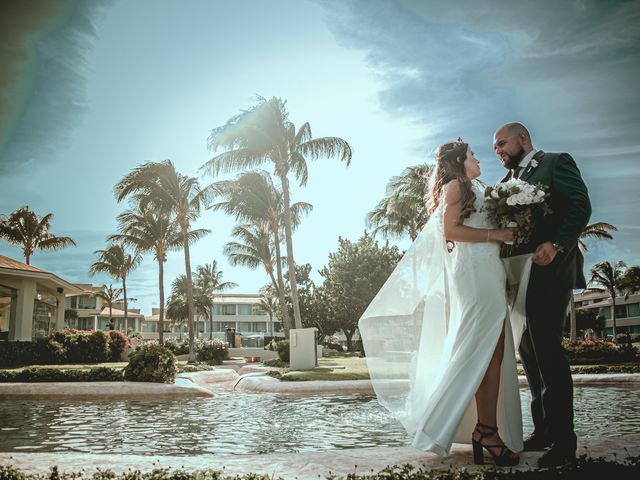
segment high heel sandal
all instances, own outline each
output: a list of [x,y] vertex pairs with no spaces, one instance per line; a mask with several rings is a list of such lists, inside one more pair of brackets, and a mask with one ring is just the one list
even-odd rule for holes
[[[513,457],[514,452],[512,452],[505,444],[487,445],[482,443],[483,438],[490,437],[498,432],[498,427],[486,425],[478,422],[474,430],[474,434],[476,432],[480,435],[480,439],[476,440],[472,435],[472,440],[474,463],[477,465],[484,465],[483,447],[487,450],[493,459],[496,466],[516,466],[519,462],[519,457]],[[492,449],[500,449],[500,454],[496,455]],[[479,427],[483,428],[486,431],[481,431]]]

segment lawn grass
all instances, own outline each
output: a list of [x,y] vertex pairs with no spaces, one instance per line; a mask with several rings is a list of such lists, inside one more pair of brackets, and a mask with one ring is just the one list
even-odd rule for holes
[[[358,380],[369,379],[369,374],[366,365],[366,359],[353,356],[345,356],[341,357],[335,356],[328,358],[322,358],[318,360],[318,367],[323,367],[311,370],[291,371],[284,372],[280,378],[282,381],[295,381],[326,380],[337,381],[344,380]],[[332,368],[330,367],[344,366],[344,368]]]
[[[345,356],[340,356],[339,354],[326,358],[321,358],[318,362],[318,367],[325,367],[308,370],[291,371],[286,368],[280,370],[271,375],[283,381],[301,381],[324,380],[338,381],[343,380],[365,380],[370,378],[366,363],[366,359],[351,355]],[[640,363],[636,363],[592,365],[572,365],[571,370],[573,374],[615,373],[640,373]],[[518,375],[524,375],[524,371],[521,365],[518,364]],[[344,369],[330,369],[336,366],[344,366]]]

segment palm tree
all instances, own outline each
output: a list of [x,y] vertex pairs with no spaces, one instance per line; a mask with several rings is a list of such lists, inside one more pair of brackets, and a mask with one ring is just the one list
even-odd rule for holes
[[45,250],[57,250],[67,247],[71,245],[76,246],[75,241],[69,237],[59,237],[49,232],[53,215],[49,213],[40,218],[36,213],[30,210],[28,206],[24,206],[9,214],[0,218],[0,238],[2,238],[10,244],[21,245],[27,266],[30,264],[30,259],[36,249]]
[[126,279],[130,272],[134,270],[140,263],[142,258],[138,253],[127,253],[122,244],[112,244],[103,250],[98,250],[93,253],[99,255],[99,259],[90,266],[90,275],[100,272],[106,273],[113,278],[121,280],[124,300],[124,311],[125,333],[128,334],[128,302],[126,284]]
[[[119,228],[120,233],[109,237],[109,241],[116,241],[132,247],[139,253],[152,252],[158,264],[160,309],[158,326],[159,332],[159,343],[163,345],[165,299],[164,292],[164,264],[167,258],[167,251],[176,250],[182,247],[182,238],[178,226],[173,220],[169,211],[164,210],[147,205],[144,209],[140,206],[135,210],[127,210],[118,216]],[[193,230],[189,234],[191,243],[207,234],[205,230]]]
[[113,320],[112,315],[112,307],[114,303],[118,303],[123,300],[121,296],[123,292],[123,288],[116,288],[110,283],[109,286],[103,285],[101,290],[95,294],[106,301],[109,309],[109,314],[110,322]]
[[198,266],[196,272],[196,283],[198,287],[209,299],[209,312],[207,316],[210,323],[210,340],[213,340],[213,303],[215,292],[224,290],[238,286],[233,282],[222,282],[223,271],[217,269],[217,261],[214,260],[211,264],[206,264],[202,266]]
[[[128,196],[133,194],[142,208],[149,204],[172,212],[179,227],[182,237],[182,247],[184,251],[186,280],[186,298],[188,314],[189,336],[189,361],[195,361],[194,343],[195,339],[193,284],[189,246],[191,241],[190,232],[191,223],[199,217],[202,208],[208,204],[207,191],[202,191],[196,178],[182,175],[176,171],[174,164],[169,159],[162,162],[149,162],[136,167],[115,186],[116,200],[121,201]],[[208,229],[202,232],[209,233]]]
[[275,174],[279,179],[284,202],[285,235],[287,251],[287,262],[291,287],[295,326],[300,329],[302,325],[299,307],[292,239],[292,215],[289,182],[289,177],[291,173],[302,187],[308,179],[307,159],[316,159],[320,157],[337,157],[349,166],[352,156],[351,146],[344,140],[337,137],[326,137],[313,139],[309,123],[305,123],[296,131],[294,124],[289,120],[284,101],[275,97],[267,101],[262,97],[254,108],[233,117],[224,125],[213,130],[209,138],[209,149],[214,152],[219,148],[226,148],[227,150],[215,156],[203,165],[202,169],[215,176],[220,173],[252,168],[269,162],[273,163]]
[[366,220],[368,226],[374,228],[373,235],[380,233],[386,238],[394,236],[398,237],[408,233],[412,241],[416,240],[417,235],[427,222],[428,218],[425,199],[428,191],[428,179],[433,169],[432,165],[422,164],[415,166],[407,167],[400,176],[392,177],[387,186],[386,195],[371,212],[367,213]]
[[590,238],[603,239],[607,239],[611,240],[614,237],[608,232],[619,230],[614,226],[605,222],[595,222],[597,223],[590,224],[585,227],[578,240],[578,245],[583,254],[589,251],[584,242],[585,239]]
[[625,300],[632,294],[636,293],[640,291],[640,266],[632,266],[627,269],[621,280],[621,290],[625,292]]
[[[578,247],[584,256],[588,250],[584,240],[588,238],[605,239],[613,240],[613,236],[608,232],[613,231],[617,231],[616,227],[605,222],[596,222],[585,227],[578,239]],[[575,342],[577,338],[577,327],[574,294],[572,290],[570,305],[570,341]]]
[[[280,247],[284,222],[284,207],[283,194],[276,188],[270,175],[264,171],[250,171],[242,174],[235,180],[218,181],[208,187],[211,191],[211,196],[222,197],[223,201],[214,204],[212,208],[235,216],[239,220],[255,225],[264,225],[271,234],[276,258],[282,258]],[[272,267],[275,263],[277,284],[274,284],[283,314],[283,320],[287,332],[290,327],[289,314],[286,306],[282,268],[282,262],[263,262],[268,274],[272,277]],[[307,213],[313,209],[312,205],[304,202],[298,202],[291,205],[292,217],[292,225],[294,229],[299,225],[302,214]],[[257,265],[250,268],[258,268]]]
[[627,266],[623,261],[619,261],[614,264],[607,261],[602,261],[592,267],[590,273],[591,277],[589,281],[589,285],[593,285],[587,290],[601,292],[608,292],[612,303],[613,339],[617,343],[616,311],[616,296],[622,289],[623,283],[622,281],[627,270]]
[[276,311],[277,305],[277,301],[274,297],[263,294],[261,294],[259,303],[262,307],[268,314],[271,327],[271,333],[270,331],[271,336],[274,336],[273,321],[273,317]]
[[[174,323],[179,324],[190,318],[188,302],[188,278],[184,273],[174,279],[171,286],[171,293],[167,301],[166,314]],[[209,297],[200,288],[196,282],[192,287],[193,303],[193,310],[194,314],[205,318],[209,318],[211,301]]]

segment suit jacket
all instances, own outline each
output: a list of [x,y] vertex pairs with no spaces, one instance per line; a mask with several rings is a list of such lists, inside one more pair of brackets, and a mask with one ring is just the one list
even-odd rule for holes
[[[533,252],[540,244],[548,241],[560,244],[563,248],[563,252],[559,252],[553,262],[547,267],[555,270],[559,281],[563,284],[570,283],[572,288],[586,288],[586,283],[583,270],[584,259],[577,245],[579,237],[588,223],[591,213],[591,206],[587,188],[583,181],[579,170],[573,158],[568,153],[546,153],[539,150],[533,157],[538,163],[537,167],[526,166],[519,178],[532,184],[540,183],[546,186],[550,196],[547,200],[553,213],[535,218],[533,231],[529,241],[525,244],[517,246],[514,251],[515,255]],[[511,178],[511,171],[500,181],[505,182]]]

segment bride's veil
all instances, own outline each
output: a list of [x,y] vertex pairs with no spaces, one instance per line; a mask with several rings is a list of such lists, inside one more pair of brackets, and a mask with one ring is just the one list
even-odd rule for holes
[[448,253],[442,223],[442,204],[432,215],[423,229],[359,320],[359,328],[371,381],[380,403],[396,417],[411,435],[415,432],[431,388],[436,384],[435,380],[441,372],[436,371],[445,342],[450,306],[446,273],[457,252]]

